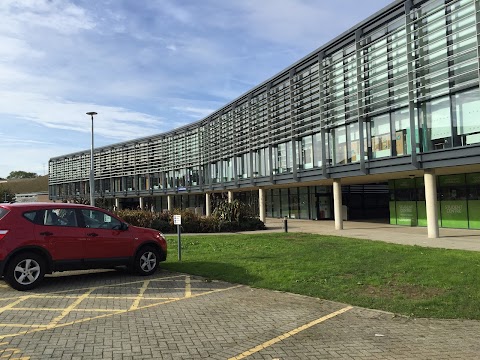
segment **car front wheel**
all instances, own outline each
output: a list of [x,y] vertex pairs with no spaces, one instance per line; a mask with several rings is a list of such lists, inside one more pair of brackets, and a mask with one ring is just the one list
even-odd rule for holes
[[5,279],[14,289],[22,291],[29,290],[34,288],[44,279],[46,265],[44,260],[41,256],[34,253],[23,253],[16,256],[10,261],[5,274]]
[[150,246],[147,246],[140,249],[137,254],[135,260],[134,269],[137,274],[146,276],[153,274],[157,270],[159,261],[159,256],[158,251],[154,248]]

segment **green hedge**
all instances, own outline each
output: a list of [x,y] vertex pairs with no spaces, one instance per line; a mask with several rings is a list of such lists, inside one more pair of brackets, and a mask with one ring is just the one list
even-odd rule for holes
[[[162,213],[139,210],[119,210],[114,212],[125,221],[131,225],[157,229],[164,233],[175,233],[177,230],[177,226],[173,224],[173,215],[182,215],[182,221],[181,229],[183,233],[200,233],[231,232],[257,230],[262,230],[266,228],[264,223],[250,214],[247,216],[239,216],[237,211],[234,216],[224,216],[223,212],[221,216],[219,211],[215,212],[212,216],[208,217],[200,216],[189,210],[175,210],[172,212],[160,212]],[[223,206],[222,211],[230,211],[228,206]]]

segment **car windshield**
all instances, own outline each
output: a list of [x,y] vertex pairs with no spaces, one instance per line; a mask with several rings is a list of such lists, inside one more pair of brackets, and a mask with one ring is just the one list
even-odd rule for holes
[[4,208],[0,207],[0,219],[1,219],[10,211]]

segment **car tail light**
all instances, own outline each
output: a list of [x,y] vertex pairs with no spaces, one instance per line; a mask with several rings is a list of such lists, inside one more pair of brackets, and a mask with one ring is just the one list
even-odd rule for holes
[[0,230],[0,240],[1,240],[5,237],[8,232],[8,230]]

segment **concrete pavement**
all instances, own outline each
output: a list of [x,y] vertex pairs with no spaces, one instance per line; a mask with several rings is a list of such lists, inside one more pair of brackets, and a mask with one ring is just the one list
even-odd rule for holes
[[[300,232],[331,235],[364,239],[389,242],[406,245],[415,245],[429,247],[466,250],[476,251],[480,251],[480,230],[460,229],[454,229],[440,228],[440,238],[432,239],[427,238],[427,229],[424,227],[412,227],[393,225],[386,223],[379,222],[347,221],[343,222],[344,230],[335,230],[334,221],[326,220],[317,221],[311,220],[287,219],[288,232]],[[276,232],[283,232],[284,219],[268,218],[265,223],[269,231]]]

